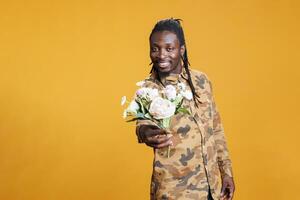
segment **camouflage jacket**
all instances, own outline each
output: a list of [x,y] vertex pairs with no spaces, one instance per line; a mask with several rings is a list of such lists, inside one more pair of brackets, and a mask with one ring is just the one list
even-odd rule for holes
[[[213,96],[211,83],[207,76],[202,72],[190,69],[190,73],[195,90],[199,97],[200,102],[196,107],[194,100],[184,100],[183,105],[189,109],[191,115],[178,113],[172,117],[170,127],[172,135],[173,146],[171,146],[170,157],[166,156],[168,148],[154,149],[153,171],[151,180],[150,195],[150,200],[206,200],[209,189],[214,199],[219,199],[221,190],[221,177],[226,174],[232,178],[232,169],[221,120]],[[145,79],[144,87],[156,88],[160,90],[169,84],[184,83],[189,90],[188,77],[184,69],[181,74],[173,74],[161,80],[162,83],[157,80],[155,73],[152,73],[149,78]],[[136,132],[139,144],[143,142],[139,135],[139,127],[143,124],[154,124],[149,120],[137,120]]]

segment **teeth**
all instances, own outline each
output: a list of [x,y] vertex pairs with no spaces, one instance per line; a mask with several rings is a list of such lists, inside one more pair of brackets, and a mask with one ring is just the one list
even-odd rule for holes
[[166,62],[160,62],[159,65],[162,66],[166,66],[170,63]]

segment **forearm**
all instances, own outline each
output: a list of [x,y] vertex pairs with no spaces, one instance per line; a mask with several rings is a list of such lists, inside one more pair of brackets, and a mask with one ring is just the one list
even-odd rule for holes
[[232,171],[232,166],[230,158],[226,140],[223,126],[221,122],[220,116],[217,110],[214,114],[213,129],[213,134],[215,141],[217,151],[217,155],[218,163],[222,176],[226,175],[225,174],[231,177],[233,176]]
[[[224,132],[223,123],[222,125],[220,114],[218,111],[216,104],[214,100],[213,94],[211,93],[212,95],[211,94],[212,104],[213,126],[213,134],[216,146],[217,154],[217,158],[220,171],[222,176],[227,175],[231,177],[233,176],[232,169],[232,165],[226,140]],[[212,92],[212,87],[210,82],[211,90],[211,92]]]
[[214,131],[214,135],[217,152],[217,158],[220,171],[222,175],[222,176],[227,175],[231,177],[233,176],[232,169],[232,165],[227,146],[226,140],[224,134],[225,133],[221,130],[217,130],[219,131]]

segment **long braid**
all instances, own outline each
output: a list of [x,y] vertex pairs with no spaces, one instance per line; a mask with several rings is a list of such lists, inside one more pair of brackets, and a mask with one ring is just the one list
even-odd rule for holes
[[[198,102],[201,103],[196,97],[200,98],[199,97],[195,90],[194,84],[193,84],[190,72],[189,67],[190,64],[188,60],[187,51],[184,34],[182,27],[180,23],[181,19],[174,19],[172,18],[163,20],[157,22],[152,31],[150,35],[149,40],[150,40],[154,32],[169,31],[175,33],[179,41],[181,47],[183,45],[185,46],[185,50],[184,55],[180,58],[182,59],[184,68],[188,76],[188,82],[193,94],[193,98],[195,102],[195,104],[198,108]],[[151,70],[149,74],[153,73],[157,74],[158,82],[162,83],[157,69],[156,69],[153,64]],[[154,63],[152,63],[151,61],[150,65]]]
[[[182,58],[183,62],[183,65],[186,72],[188,76],[188,82],[192,91],[193,95],[193,98],[195,102],[196,107],[198,107],[198,102],[201,103],[199,99],[198,99],[199,97],[199,96],[196,92],[194,85],[192,81],[190,72],[189,67],[190,63],[189,63],[187,55],[187,51],[185,49],[185,52]],[[197,96],[198,98],[196,98]]]

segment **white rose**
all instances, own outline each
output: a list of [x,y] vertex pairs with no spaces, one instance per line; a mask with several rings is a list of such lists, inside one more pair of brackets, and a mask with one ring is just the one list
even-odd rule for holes
[[177,85],[180,90],[185,91],[186,87],[187,86],[183,83],[178,83]]
[[175,87],[171,85],[167,85],[164,90],[164,92],[168,100],[174,100],[176,97],[176,89]]
[[181,92],[182,96],[189,100],[192,100],[193,96],[192,92],[189,90],[185,90],[187,91],[183,91]]
[[162,119],[170,117],[174,115],[176,107],[173,103],[166,99],[164,99],[160,97],[156,97],[152,102],[150,105],[149,113],[154,117],[152,118],[158,119]]
[[136,114],[140,107],[138,103],[134,100],[132,101],[131,101],[127,109],[128,114],[129,113],[133,113]]
[[155,89],[147,88],[150,90],[147,91],[147,95],[150,100],[152,100],[159,96],[159,93],[157,89]]
[[137,97],[142,98],[146,98],[152,100],[160,95],[159,94],[159,93],[157,89],[147,88],[145,87],[141,87],[143,88],[138,89],[136,93]]

